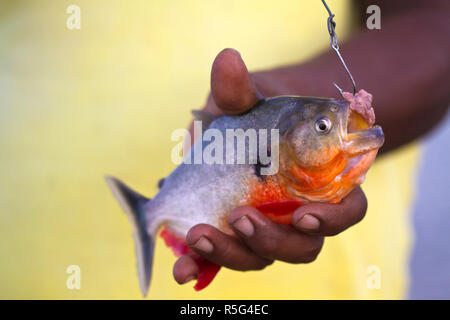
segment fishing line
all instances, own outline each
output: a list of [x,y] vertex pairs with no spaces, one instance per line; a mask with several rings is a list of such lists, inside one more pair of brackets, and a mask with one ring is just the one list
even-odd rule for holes
[[[321,0],[326,9],[329,15],[327,19],[327,24],[328,32],[330,36],[330,44],[331,48],[335,51],[339,59],[346,71],[348,75],[349,76],[353,86],[353,95],[355,95],[356,91],[356,84],[353,77],[346,64],[339,50],[338,39],[335,30],[336,26],[336,22],[333,20],[335,16],[331,11],[327,4],[326,4],[325,0]],[[336,88],[338,89],[342,96],[342,89],[335,83],[333,83]]]

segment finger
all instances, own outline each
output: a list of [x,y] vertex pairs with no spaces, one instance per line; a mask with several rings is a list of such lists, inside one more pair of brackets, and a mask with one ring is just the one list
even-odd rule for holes
[[[223,114],[237,114],[245,112],[254,106],[263,96],[257,89],[240,55],[236,50],[230,49],[224,49],[216,57],[211,70],[211,92],[208,96],[204,110],[214,116],[219,116]],[[189,127],[190,138],[191,146],[194,142],[193,127],[193,121]]]
[[182,255],[176,262],[173,268],[173,276],[176,281],[180,284],[184,284],[192,280],[196,279],[198,272],[198,267],[194,260],[191,256],[187,255]]
[[[238,51],[231,49],[225,49],[217,55],[212,66],[211,77],[211,91],[216,107],[222,112],[226,114],[237,114],[245,112],[254,106],[262,97],[256,89],[252,81],[245,64]],[[211,110],[207,110],[215,115],[218,110],[214,110],[214,104],[207,103],[207,106],[211,106]]]
[[360,221],[365,215],[367,208],[367,200],[363,192],[360,187],[357,187],[346,197],[339,204],[321,203],[309,203],[297,209],[294,213],[292,221],[293,225],[299,230],[306,233],[327,236],[331,236],[336,235]]
[[280,260],[293,263],[306,263],[314,261],[322,248],[323,242],[323,237],[307,235],[299,232],[290,226],[275,223],[254,208],[250,207],[239,207],[231,212],[229,218],[229,222],[235,232],[240,235],[247,245],[260,256],[273,260]]
[[258,270],[263,268],[272,263],[272,261],[259,257],[236,238],[226,234],[215,228],[206,224],[199,224],[190,229],[186,237],[186,242],[192,250],[209,260],[217,264],[236,270]]

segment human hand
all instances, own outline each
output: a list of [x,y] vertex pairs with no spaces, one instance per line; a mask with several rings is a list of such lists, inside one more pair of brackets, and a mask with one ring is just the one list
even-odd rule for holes
[[[256,209],[251,207],[238,207],[229,214],[228,221],[237,237],[226,234],[214,227],[206,224],[199,224],[190,229],[186,237],[186,244],[195,252],[180,257],[174,265],[173,274],[176,281],[181,284],[197,278],[198,268],[192,256],[198,254],[215,263],[236,270],[258,270],[264,268],[275,260],[279,260],[294,263],[306,263],[314,261],[321,250],[325,236],[334,236],[358,222],[364,217],[367,207],[367,199],[359,186],[338,204],[322,203],[309,203],[299,208],[294,212],[291,225],[283,225],[273,222]],[[248,110],[266,95],[285,94],[283,86],[268,72],[250,75],[238,52],[226,48],[215,59],[211,74],[211,91],[204,110],[216,116],[223,114],[238,114]]]

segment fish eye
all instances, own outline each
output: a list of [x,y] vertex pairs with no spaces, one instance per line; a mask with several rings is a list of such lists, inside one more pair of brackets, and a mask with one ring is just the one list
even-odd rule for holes
[[329,118],[325,117],[322,117],[318,119],[315,124],[315,129],[318,133],[323,134],[328,133],[331,129],[332,128],[332,124]]

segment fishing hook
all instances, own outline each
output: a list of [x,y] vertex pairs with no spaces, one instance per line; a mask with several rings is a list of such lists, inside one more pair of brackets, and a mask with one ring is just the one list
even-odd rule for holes
[[[353,95],[357,94],[356,93],[356,85],[355,81],[344,60],[341,54],[340,54],[337,35],[336,36],[335,30],[336,26],[336,22],[333,20],[335,15],[332,13],[325,1],[326,0],[322,0],[322,2],[326,9],[329,15],[327,19],[327,26],[330,37],[330,44],[331,48],[335,51],[338,57],[346,71],[348,75],[349,76],[353,86]],[[338,89],[342,96],[342,90],[334,83],[333,83]]]

